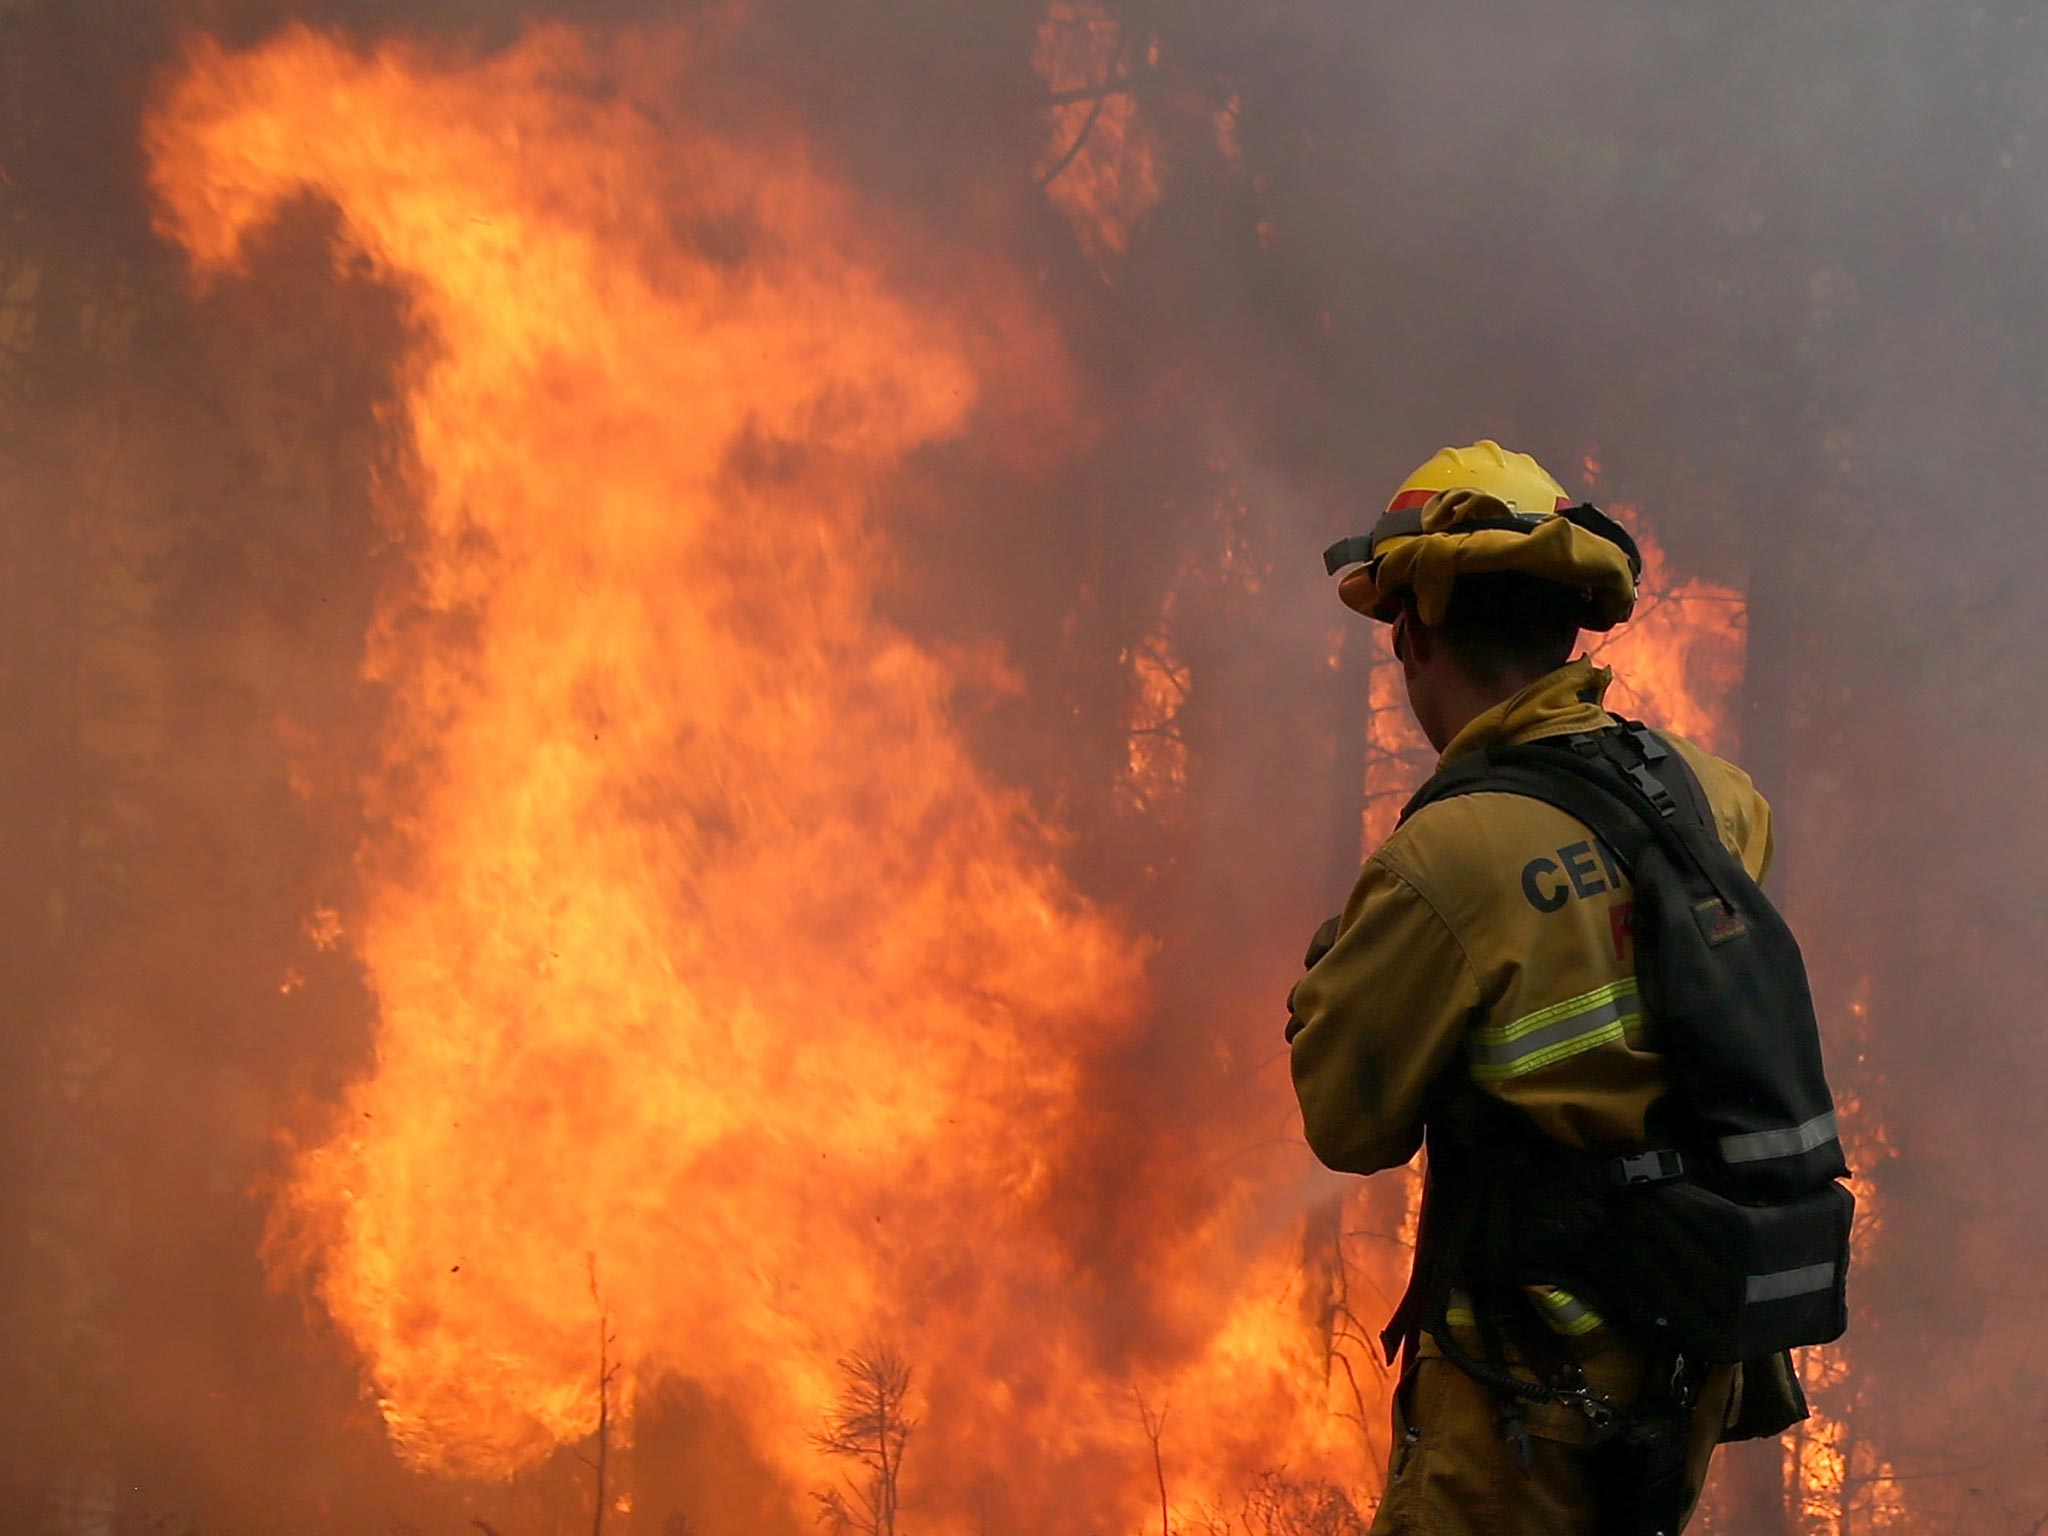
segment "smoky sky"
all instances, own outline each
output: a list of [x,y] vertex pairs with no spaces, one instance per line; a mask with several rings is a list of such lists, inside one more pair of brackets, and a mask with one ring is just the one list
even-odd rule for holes
[[[415,1478],[393,1462],[351,1360],[300,1294],[268,1287],[258,1255],[282,1147],[367,1059],[374,1006],[344,953],[308,944],[306,918],[350,880],[383,701],[359,668],[377,592],[404,576],[404,536],[377,509],[410,468],[389,412],[408,306],[338,244],[332,211],[308,198],[266,230],[245,276],[199,291],[151,228],[137,129],[151,87],[195,28],[246,45],[293,21],[488,50],[536,22],[699,33],[694,115],[802,140],[820,169],[902,231],[904,284],[986,255],[1029,286],[1071,355],[1079,431],[1050,467],[977,434],[929,449],[886,517],[903,548],[890,612],[932,645],[999,645],[1024,687],[959,706],[980,760],[1074,836],[1062,860],[1083,889],[1160,939],[1146,1031],[1101,1068],[1099,1141],[1076,1156],[1075,1248],[1110,1273],[1143,1247],[1172,1165],[1272,1141],[1273,1227],[1322,1188],[1274,1094],[1282,997],[1308,931],[1339,902],[1355,864],[1365,630],[1346,630],[1317,559],[1437,445],[1491,436],[1543,458],[1570,488],[1597,452],[1600,491],[1650,524],[1679,568],[1749,594],[1751,673],[1731,745],[1779,807],[1779,890],[1805,939],[1846,1110],[1872,1124],[1873,1245],[1852,1291],[1855,1382],[1834,1395],[1890,1469],[1922,1489],[1931,1529],[2017,1530],[2048,1509],[2038,1274],[2048,1254],[2048,1172],[2033,1122],[2048,1085],[2034,989],[2048,934],[2041,590],[2048,571],[2037,426],[2048,397],[2048,24],[2024,4],[1589,5],[1105,4],[1131,37],[1127,84],[1161,153],[1162,193],[1119,258],[1098,267],[1033,180],[1047,134],[1032,3],[841,5],[114,4],[20,0],[0,11],[0,295],[14,314],[0,368],[0,886],[4,1260],[0,1507],[22,1531],[454,1529],[482,1494]],[[804,1501],[746,1473],[732,1430],[678,1382],[653,1430],[678,1501],[710,1532],[803,1529]],[[1158,624],[1170,592],[1191,781],[1176,818],[1136,816],[1118,797],[1130,645]],[[1219,502],[1269,573],[1256,589],[1183,580],[1188,551],[1213,551]],[[579,1517],[568,1473],[525,1494],[523,1530]],[[1102,1324],[1138,1353],[1175,1347],[1137,1314]],[[306,783],[278,720],[319,745]]]

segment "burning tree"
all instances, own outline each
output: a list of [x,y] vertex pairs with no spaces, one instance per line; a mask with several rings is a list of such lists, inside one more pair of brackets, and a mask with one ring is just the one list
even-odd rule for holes
[[883,1347],[853,1352],[838,1362],[844,1385],[824,1431],[812,1437],[816,1449],[860,1469],[843,1475],[843,1487],[821,1489],[814,1493],[824,1525],[835,1534],[850,1532],[863,1536],[896,1536],[900,1497],[899,1488],[907,1444],[917,1425],[906,1409],[912,1373],[908,1363],[891,1348]]

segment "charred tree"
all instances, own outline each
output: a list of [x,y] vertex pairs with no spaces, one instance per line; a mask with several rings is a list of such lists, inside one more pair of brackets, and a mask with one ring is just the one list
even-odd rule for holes
[[814,1495],[823,1525],[836,1536],[896,1536],[904,1461],[908,1442],[917,1426],[906,1410],[912,1375],[909,1364],[890,1347],[858,1350],[839,1361],[843,1389],[824,1431],[812,1437],[817,1450],[851,1465],[840,1486],[817,1490]]
[[1168,1408],[1164,1403],[1155,1409],[1149,1404],[1141,1390],[1133,1388],[1133,1396],[1142,1429],[1148,1445],[1158,1500],[1161,1536],[1172,1536],[1168,1490],[1163,1460],[1163,1437]]
[[615,1384],[620,1370],[613,1350],[617,1340],[611,1331],[608,1308],[598,1287],[595,1254],[588,1254],[587,1261],[590,1294],[598,1313],[597,1336],[598,1345],[596,1382],[597,1416],[592,1455],[580,1457],[593,1475],[592,1536],[601,1536],[612,1496],[609,1485],[611,1428]]

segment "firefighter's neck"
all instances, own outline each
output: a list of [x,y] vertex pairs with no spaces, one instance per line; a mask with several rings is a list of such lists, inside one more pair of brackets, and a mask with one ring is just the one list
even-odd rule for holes
[[1514,669],[1495,678],[1482,678],[1470,670],[1442,643],[1441,638],[1419,624],[1409,623],[1404,636],[1403,669],[1411,707],[1420,728],[1438,754],[1473,720],[1509,700],[1546,674],[1540,670],[1527,673]]

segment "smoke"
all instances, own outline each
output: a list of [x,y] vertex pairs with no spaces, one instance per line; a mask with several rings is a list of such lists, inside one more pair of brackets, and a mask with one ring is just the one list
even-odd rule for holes
[[[2048,1507],[2039,1467],[2044,1176],[2028,1112],[2048,1082],[2030,1022],[2047,826],[2028,773],[2044,748],[2031,428],[2045,391],[2043,37],[2026,7],[1583,7],[1565,23],[1504,5],[1106,8],[1134,109],[1086,153],[1150,156],[1157,198],[1119,206],[1115,242],[1035,185],[1076,115],[1047,112],[1040,4],[730,7],[415,5],[98,7],[26,1],[5,12],[0,518],[4,798],[14,856],[0,882],[12,1022],[4,1049],[7,1378],[0,1502],[19,1529],[451,1529],[478,1512],[511,1535],[587,1519],[584,1471],[564,1455],[512,1488],[419,1476],[396,1460],[354,1354],[302,1289],[272,1287],[258,1258],[281,1178],[370,1064],[377,1007],[358,959],[323,923],[361,897],[366,782],[381,774],[393,698],[362,666],[380,604],[412,578],[419,534],[394,516],[419,468],[399,407],[417,299],[352,249],[331,206],[308,196],[260,227],[239,271],[196,289],[183,254],[152,231],[141,122],[196,28],[244,48],[299,20],[486,57],[549,15],[601,36],[685,34],[688,113],[749,143],[796,142],[875,226],[896,293],[988,292],[974,423],[883,481],[884,615],[934,655],[978,658],[952,711],[976,763],[1063,835],[1059,867],[1149,955],[1147,1006],[1089,1061],[1052,1226],[1101,1381],[1157,1383],[1199,1353],[1214,1314],[1161,1307],[1161,1257],[1206,1265],[1205,1306],[1329,1189],[1296,1141],[1277,1043],[1287,971],[1354,865],[1366,633],[1345,630],[1314,558],[1436,444],[1492,434],[1561,471],[1598,452],[1600,492],[1640,508],[1678,568],[1750,594],[1751,686],[1734,744],[1780,806],[1781,890],[1806,939],[1877,1228],[1857,1277],[1849,1376],[1819,1397],[1852,1430],[1842,1498],[1875,1517],[1906,1500],[1917,1529],[2023,1529]],[[803,1529],[809,1503],[717,1394],[675,1371],[645,1389],[633,1462],[639,1522],[684,1510],[709,1533]],[[1148,1471],[1135,1413],[1128,1440],[1076,1456],[1078,1499]],[[974,1393],[923,1358],[935,1439]],[[1168,753],[1134,767],[1134,722]],[[1134,676],[1164,689],[1134,715]]]

